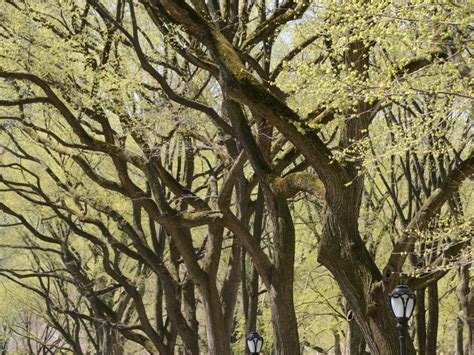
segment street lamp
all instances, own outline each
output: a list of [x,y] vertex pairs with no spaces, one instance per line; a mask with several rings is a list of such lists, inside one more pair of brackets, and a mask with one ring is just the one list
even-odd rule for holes
[[408,321],[412,314],[415,306],[416,300],[416,295],[410,290],[408,286],[404,285],[397,285],[389,296],[390,305],[393,313],[397,321],[397,327],[400,332],[400,355],[407,355],[407,347],[406,343],[407,331],[407,327]]
[[249,352],[254,355],[255,354],[259,354],[262,348],[263,344],[263,339],[258,332],[254,331],[247,336],[246,341]]

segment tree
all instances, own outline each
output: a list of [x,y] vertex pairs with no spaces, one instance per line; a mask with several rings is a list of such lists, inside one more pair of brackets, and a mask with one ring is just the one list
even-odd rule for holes
[[[6,172],[1,179],[8,196],[18,195],[37,209],[42,228],[36,229],[29,217],[2,201],[0,209],[20,223],[41,242],[54,244],[68,258],[74,258],[68,243],[45,233],[44,222],[51,213],[77,237],[94,247],[103,269],[134,308],[140,330],[117,327],[121,335],[153,352],[167,353],[179,336],[189,354],[199,352],[194,287],[198,290],[204,312],[208,353],[230,354],[240,272],[248,254],[269,295],[276,354],[299,354],[300,345],[294,299],[295,229],[294,196],[308,194],[324,197],[325,209],[317,259],[334,277],[372,354],[392,354],[397,348],[398,338],[385,297],[400,279],[408,254],[413,251],[421,233],[431,231],[445,202],[454,200],[459,187],[474,171],[472,145],[464,146],[462,154],[451,146],[437,172],[433,164],[428,171],[436,175],[422,197],[408,174],[418,167],[406,159],[404,175],[409,185],[406,206],[399,198],[398,166],[372,177],[363,169],[371,160],[362,148],[382,144],[371,136],[382,116],[393,135],[395,150],[402,141],[396,130],[405,128],[393,112],[402,109],[409,113],[406,126],[410,128],[421,100],[431,100],[446,126],[470,116],[469,65],[467,7],[445,4],[420,6],[358,2],[334,6],[303,1],[249,2],[143,0],[138,2],[89,0],[56,5],[46,10],[24,1],[6,1],[5,8],[12,14],[3,26],[5,45],[1,52],[0,78],[5,81],[0,106],[6,107],[5,119],[18,125],[6,129],[8,159],[1,163]],[[372,237],[362,238],[361,209],[367,192],[382,180],[402,228],[388,260],[379,261],[369,248]],[[156,275],[156,327],[152,325],[137,278],[130,270],[146,270]],[[251,297],[244,296],[248,327],[255,325],[258,279],[252,275]],[[117,325],[117,314],[99,298],[87,300],[104,308],[97,317]],[[421,288],[447,274],[445,268],[409,281]],[[163,295],[170,324],[160,322]],[[268,248],[261,241],[264,227],[273,239]],[[457,258],[468,241],[449,250]],[[229,253],[222,253],[227,236],[233,237]],[[425,171],[419,171],[415,181],[423,186]],[[289,52],[277,47],[297,43]],[[383,180],[385,172],[391,174],[392,185]],[[412,197],[418,198],[416,209],[411,205]],[[420,123],[429,129],[433,121]],[[365,184],[368,176],[376,183]]]

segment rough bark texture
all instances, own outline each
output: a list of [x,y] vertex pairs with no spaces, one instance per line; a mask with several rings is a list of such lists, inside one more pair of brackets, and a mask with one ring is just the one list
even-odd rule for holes
[[360,191],[360,183],[355,182],[352,186],[347,187],[341,194],[340,199],[330,201],[325,218],[326,222],[320,247],[318,260],[329,269],[334,276],[348,302],[372,353],[377,354],[396,354],[398,350],[398,333],[394,325],[393,317],[389,308],[387,300],[388,290],[383,289],[382,277],[364,245],[357,231],[358,209],[353,207],[359,205]]

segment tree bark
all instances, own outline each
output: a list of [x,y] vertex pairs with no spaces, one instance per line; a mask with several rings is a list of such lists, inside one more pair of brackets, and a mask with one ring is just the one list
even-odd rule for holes
[[351,319],[348,324],[347,336],[346,345],[346,355],[356,355],[365,354],[366,342],[355,319]]
[[207,349],[208,354],[215,355],[231,355],[230,342],[230,337],[225,326],[225,322],[220,299],[219,293],[216,286],[213,282],[209,282],[206,288],[200,286],[201,299],[204,307],[206,323]]
[[253,331],[257,331],[257,322],[258,302],[259,298],[258,291],[258,273],[253,266],[250,276],[250,281],[248,286],[249,291],[248,312],[246,322],[246,326],[247,334]]
[[225,326],[228,334],[232,336],[234,328],[234,312],[237,300],[238,291],[240,283],[240,264],[241,260],[240,254],[242,249],[238,239],[234,238],[230,257],[227,268],[227,274],[221,289],[221,299],[225,322]]
[[[338,194],[338,198],[329,200],[325,218],[323,234],[319,249],[318,259],[320,263],[327,267],[334,276],[347,300],[350,307],[372,354],[389,355],[394,355],[398,354],[399,343],[398,332],[395,326],[395,321],[388,304],[387,297],[389,290],[385,290],[381,274],[365,246],[358,232],[358,215],[359,211],[362,182],[359,178]],[[413,345],[409,344],[409,353],[414,353]]]
[[342,355],[341,347],[341,343],[340,336],[338,331],[334,331],[333,333],[334,337],[334,355]]
[[467,337],[465,347],[465,354],[474,354],[474,293],[470,285],[470,272],[469,265],[463,265],[458,271],[459,284],[457,288],[457,293],[460,306],[462,313],[462,318],[465,328],[467,332]]
[[[255,267],[251,267],[250,279],[247,287],[248,293],[248,306],[246,316],[246,328],[247,334],[257,330],[257,318],[259,294],[259,278],[258,273]],[[264,200],[262,188],[259,188],[256,203],[253,233],[257,242],[260,243],[261,237],[263,231],[264,207]]]
[[196,316],[196,306],[197,302],[195,295],[195,285],[189,277],[186,277],[183,283],[182,290],[183,314],[184,317],[193,334],[195,335],[191,340],[185,343],[185,347],[184,351],[185,355],[198,355],[200,351],[199,350],[199,325]]
[[284,282],[271,287],[270,294],[272,327],[275,346],[275,355],[294,355],[299,354],[300,347],[297,327],[293,327],[296,325],[296,317],[294,307],[288,307],[289,304],[293,304],[293,287],[283,281],[287,278],[282,278],[280,281]]
[[266,199],[270,217],[272,219],[274,236],[274,270],[271,275],[270,300],[272,313],[271,317],[272,321],[276,355],[299,355],[300,351],[299,337],[293,297],[294,275],[295,239],[295,231],[287,201],[284,197],[275,196],[270,192],[266,192],[267,198]]
[[344,297],[342,305],[346,314],[347,322],[348,322],[346,338],[345,353],[347,355],[354,355],[365,354],[366,343],[364,338],[356,321],[355,321],[353,313],[346,299]]
[[456,346],[455,351],[456,355],[464,355],[464,336],[463,338],[464,325],[462,319],[458,317],[457,319],[456,326]]
[[417,290],[416,293],[416,315],[415,313],[416,319],[416,330],[418,350],[419,355],[426,355],[426,330],[425,307],[425,290]]
[[426,355],[436,355],[437,351],[438,322],[439,316],[439,307],[438,288],[437,281],[428,287],[428,319],[426,343]]

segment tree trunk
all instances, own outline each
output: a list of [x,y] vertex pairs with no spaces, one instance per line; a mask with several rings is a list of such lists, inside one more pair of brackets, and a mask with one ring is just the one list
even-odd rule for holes
[[110,329],[111,336],[110,337],[110,342],[111,342],[110,346],[111,352],[108,354],[115,355],[121,355],[125,353],[124,349],[125,349],[124,339],[122,335],[115,329]]
[[274,242],[274,270],[271,274],[270,300],[272,313],[271,317],[272,321],[276,355],[300,355],[300,348],[298,330],[293,297],[294,276],[295,234],[294,226],[286,198],[275,195],[270,191],[265,191],[269,214],[273,224]]
[[364,338],[356,321],[352,318],[348,324],[348,330],[346,344],[346,355],[356,355],[365,354],[366,343]]
[[240,260],[241,246],[238,239],[234,238],[232,246],[230,258],[227,267],[227,273],[221,289],[221,299],[225,322],[226,331],[230,336],[233,335],[234,325],[234,314],[240,282]]
[[431,284],[428,288],[428,318],[426,350],[426,355],[436,355],[437,351],[437,342],[438,328],[439,310],[438,287],[437,282]]
[[[399,337],[395,322],[387,301],[387,294],[392,290],[385,290],[381,274],[358,233],[358,217],[362,187],[362,181],[354,181],[351,185],[338,193],[333,199],[329,200],[325,218],[323,234],[319,249],[318,260],[332,273],[349,305],[369,347],[372,355],[398,355],[399,347]],[[414,353],[413,344],[409,341],[409,354]]]
[[456,326],[456,355],[464,355],[464,345],[463,332],[464,328],[462,318],[461,320],[458,316]]
[[297,324],[294,307],[289,307],[289,305],[293,305],[293,289],[292,284],[281,283],[283,284],[273,285],[270,291],[271,316],[273,331],[273,335],[275,347],[275,355],[298,355],[300,347],[297,327],[294,326]]
[[246,326],[247,334],[253,331],[257,331],[257,323],[258,301],[259,297],[258,292],[258,274],[255,268],[253,266],[252,271],[250,277],[249,288],[249,292],[248,297],[249,295],[248,306],[248,312],[246,322]]
[[457,288],[457,293],[460,306],[462,313],[462,319],[464,323],[464,326],[467,331],[467,336],[465,348],[465,353],[470,355],[474,354],[474,293],[470,287],[470,274],[469,265],[465,265],[458,270],[459,284]]
[[418,350],[419,355],[426,355],[426,330],[425,307],[425,290],[417,290],[416,293],[416,315],[415,313],[416,319],[416,331]]
[[[259,294],[259,278],[258,273],[255,267],[252,267],[248,289],[248,307],[246,317],[246,326],[247,334],[257,330],[257,318]],[[263,232],[264,206],[264,197],[262,188],[259,187],[256,201],[253,231],[254,237],[260,244],[261,237]]]
[[242,298],[245,320],[245,330],[246,334],[250,333],[257,330],[257,323],[258,301],[258,274],[254,266],[250,266],[251,270],[250,275],[247,275],[246,253],[244,248],[241,254],[241,265],[242,269],[241,273],[242,285]]
[[184,353],[187,355],[198,355],[200,351],[199,350],[199,327],[198,322],[196,316],[196,308],[195,285],[189,277],[186,277],[183,283],[182,289],[183,311],[183,315],[187,323],[195,335],[191,340],[184,344]]
[[250,333],[249,332],[248,330],[249,318],[249,288],[247,282],[247,276],[246,253],[247,255],[245,248],[242,247],[241,254],[241,276],[242,298],[242,306],[245,319],[246,329],[246,334]]
[[341,345],[340,336],[338,331],[333,331],[334,337],[334,355],[342,355],[341,349]]
[[208,346],[207,353],[210,355],[231,355],[230,342],[230,337],[226,330],[224,317],[218,290],[214,282],[209,280],[208,279],[206,286],[200,284],[200,291],[205,313],[206,324],[207,346]]

